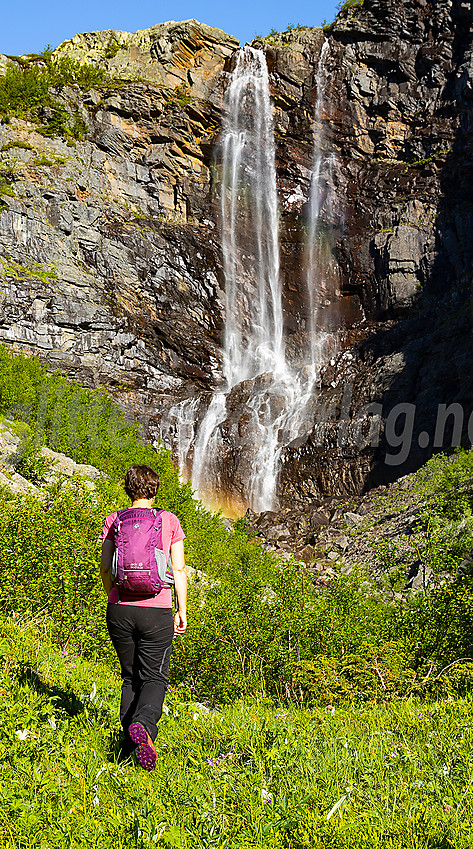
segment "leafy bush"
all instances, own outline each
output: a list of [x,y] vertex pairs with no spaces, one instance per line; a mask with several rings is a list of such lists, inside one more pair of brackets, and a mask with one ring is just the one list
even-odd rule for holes
[[14,192],[9,182],[0,174],[0,196],[10,196],[10,197],[14,196]]
[[337,15],[343,16],[347,14],[351,9],[362,6],[365,0],[339,0],[339,1],[336,7],[337,11]]
[[337,14],[335,19],[332,23],[328,23],[325,19],[321,25],[325,33],[329,34],[333,29],[335,25],[340,18],[347,18],[352,10],[363,6],[364,0],[340,0],[336,6]]
[[11,117],[34,120],[43,126],[39,129],[45,135],[60,135],[73,138],[80,138],[84,132],[84,127],[79,116],[71,116],[56,102],[51,90],[62,88],[67,85],[76,85],[85,89],[102,86],[105,79],[105,71],[91,64],[82,64],[67,57],[55,57],[49,50],[37,57],[31,57],[19,66],[8,66],[4,75],[0,77],[0,115],[7,123]]
[[107,44],[105,46],[103,56],[104,54],[104,58],[109,59],[114,58],[120,49],[126,49],[127,47],[126,43],[120,42],[115,35],[111,35],[108,40]]
[[13,460],[14,467],[20,475],[35,485],[39,485],[45,482],[51,472],[54,465],[53,461],[42,455],[40,449],[31,438],[26,440],[25,444],[20,446],[16,456]]

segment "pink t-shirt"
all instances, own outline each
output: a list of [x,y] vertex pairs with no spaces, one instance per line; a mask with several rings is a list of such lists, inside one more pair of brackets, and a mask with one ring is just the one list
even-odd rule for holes
[[[168,511],[161,511],[162,523],[162,540],[164,553],[168,558],[171,546],[175,543],[185,539],[185,535],[180,524],[179,520],[175,515]],[[120,594],[120,604],[124,604],[165,609],[172,608],[172,594],[171,587],[164,587],[156,596],[140,598],[135,596],[128,596],[121,591]],[[112,526],[117,516],[117,511],[106,517],[100,539],[114,541]],[[110,592],[108,598],[108,603],[113,604],[118,604],[117,588],[113,587]]]

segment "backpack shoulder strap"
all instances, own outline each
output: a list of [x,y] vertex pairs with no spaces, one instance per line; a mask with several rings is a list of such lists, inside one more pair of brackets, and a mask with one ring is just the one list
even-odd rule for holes
[[113,524],[116,530],[120,530],[121,523],[124,517],[124,514],[128,512],[129,508],[124,508],[122,509],[117,511],[117,514]]
[[170,557],[170,538],[169,511],[162,509],[157,510],[157,515],[159,515],[161,520],[163,550],[168,561]]

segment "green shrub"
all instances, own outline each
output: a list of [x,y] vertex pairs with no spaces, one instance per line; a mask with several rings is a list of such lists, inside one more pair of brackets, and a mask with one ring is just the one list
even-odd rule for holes
[[40,485],[45,482],[52,470],[54,462],[46,457],[42,456],[41,452],[39,448],[32,439],[27,439],[24,445],[20,445],[16,458],[13,458],[13,464],[17,472],[23,477],[35,485]]
[[0,152],[5,152],[11,149],[16,149],[33,150],[33,146],[27,142],[19,140],[11,140],[5,144],[0,148]]
[[363,6],[364,0],[339,0],[339,1],[336,7],[337,13],[335,20],[328,24],[325,19],[322,24],[322,27],[325,33],[330,34],[338,20],[342,18],[347,18],[352,10]]
[[105,46],[103,55],[105,59],[110,59],[114,58],[120,49],[126,49],[127,45],[119,41],[115,35],[111,35],[108,40],[107,44]]
[[337,11],[337,15],[345,16],[351,9],[363,6],[364,0],[339,0],[339,1],[336,7]]
[[[51,90],[60,89],[67,85],[74,85],[85,89],[101,86],[105,80],[105,71],[90,64],[82,64],[67,57],[55,57],[49,50],[37,57],[29,57],[19,66],[8,66],[4,75],[0,77],[0,115],[5,123],[12,117],[33,120],[40,125],[40,131],[49,136],[58,135],[75,138],[83,137],[85,127],[78,116],[69,116],[55,99]],[[43,122],[41,115],[44,109],[53,113],[50,118]]]
[[0,196],[7,196],[14,197],[14,192],[12,186],[7,182],[3,176],[0,176]]

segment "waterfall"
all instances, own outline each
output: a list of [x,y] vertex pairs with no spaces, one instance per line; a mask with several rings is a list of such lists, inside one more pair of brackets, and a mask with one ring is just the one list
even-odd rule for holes
[[267,65],[263,51],[246,46],[239,53],[226,95],[223,141],[222,183],[221,190],[222,249],[226,291],[226,314],[224,348],[224,373],[229,389],[243,380],[265,372],[284,372],[286,368],[284,357],[283,326],[279,270],[278,217],[273,121],[270,101]]
[[334,254],[334,231],[335,205],[334,174],[336,162],[334,153],[326,150],[329,142],[326,117],[324,111],[327,101],[327,88],[329,80],[327,60],[330,49],[330,41],[324,41],[319,58],[316,77],[316,101],[314,110],[313,155],[312,175],[310,193],[310,210],[308,234],[308,246],[306,266],[306,281],[310,312],[309,328],[310,334],[311,363],[314,373],[318,370],[322,361],[335,352],[337,342],[335,333],[329,331],[333,326],[338,324],[336,313],[336,299],[339,295],[338,286],[338,266]]
[[200,495],[211,494],[212,488],[212,459],[215,455],[218,437],[217,426],[225,419],[226,409],[225,396],[224,392],[217,392],[212,398],[204,418],[200,426],[195,440],[191,479],[193,487]]
[[185,480],[188,470],[188,456],[195,439],[196,423],[200,401],[196,396],[185,400],[171,407],[165,419],[161,422],[160,437],[165,444],[173,446],[180,473],[181,480]]
[[[323,329],[326,308],[333,302],[335,271],[330,230],[334,209],[333,172],[335,160],[325,152],[324,105],[326,92],[325,59],[328,49],[326,41],[321,52],[317,75],[317,98],[314,115],[314,147],[306,269],[310,341],[304,354],[305,366],[298,371],[287,360],[285,347],[280,272],[274,132],[266,60],[263,52],[248,46],[241,48],[225,94],[222,148],[221,195],[220,204],[223,264],[225,280],[225,322],[223,354],[224,388],[220,387],[214,394],[200,423],[192,426],[188,419],[199,415],[199,405],[192,401],[181,402],[175,415],[174,446],[182,471],[188,467],[193,445],[191,485],[207,503],[223,505],[226,487],[230,491],[234,480],[228,481],[236,466],[240,470],[238,486],[246,491],[239,508],[248,504],[255,512],[277,508],[277,480],[281,452],[292,440],[308,432],[313,424],[318,375],[322,361],[333,346],[334,334]],[[231,453],[230,473],[222,467]]]

